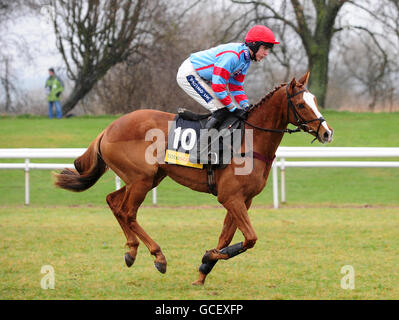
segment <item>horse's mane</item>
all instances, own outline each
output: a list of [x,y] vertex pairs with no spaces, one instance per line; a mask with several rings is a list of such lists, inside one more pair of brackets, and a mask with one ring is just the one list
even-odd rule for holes
[[277,86],[264,97],[258,102],[255,104],[251,110],[251,111],[256,109],[261,105],[263,104],[271,98],[277,90],[278,90],[282,87],[286,85],[287,85],[287,83],[283,83],[278,86]]

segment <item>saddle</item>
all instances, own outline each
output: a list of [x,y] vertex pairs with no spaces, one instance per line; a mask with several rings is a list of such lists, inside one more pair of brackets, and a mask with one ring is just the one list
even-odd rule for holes
[[[210,191],[215,195],[217,194],[214,173],[215,169],[224,169],[227,165],[231,163],[234,152],[234,147],[240,148],[244,131],[244,123],[233,114],[228,114],[224,121],[221,123],[217,129],[211,129],[210,131],[204,130],[207,121],[211,113],[203,114],[198,114],[182,108],[179,108],[178,112],[170,128],[167,148],[165,158],[165,162],[172,164],[207,170],[208,184]],[[213,156],[204,160],[208,161],[200,161],[197,157],[200,146],[201,134],[207,134],[208,146],[209,154]]]
[[182,119],[192,121],[201,121],[202,123],[202,128],[205,124],[207,122],[203,120],[208,119],[209,116],[211,116],[211,113],[202,114],[198,114],[184,108],[179,108],[178,110],[178,114]]

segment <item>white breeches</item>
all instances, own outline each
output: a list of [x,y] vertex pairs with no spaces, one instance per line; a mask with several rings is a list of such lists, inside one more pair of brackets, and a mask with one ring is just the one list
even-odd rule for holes
[[191,97],[200,104],[208,110],[212,112],[225,107],[221,102],[215,95],[210,85],[203,79],[198,75],[193,66],[189,58],[187,58],[182,64],[179,69],[177,75],[177,82],[182,89]]

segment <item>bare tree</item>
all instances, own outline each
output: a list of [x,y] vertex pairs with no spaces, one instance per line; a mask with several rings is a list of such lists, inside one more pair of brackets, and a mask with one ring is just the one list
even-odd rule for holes
[[[152,23],[152,35],[153,41],[144,53],[145,58],[134,55],[130,56],[127,61],[112,68],[109,72],[94,88],[96,101],[104,106],[104,110],[108,113],[124,113],[143,108],[152,108],[176,113],[178,107],[185,107],[198,112],[205,112],[203,108],[181,90],[176,81],[176,74],[181,63],[192,53],[212,46],[215,39],[213,35],[224,24],[220,19],[219,12],[212,13],[211,1],[202,2],[194,1],[187,1],[183,3],[173,3],[164,1],[158,5],[157,19]],[[193,24],[192,21],[200,16],[203,23]]]
[[4,23],[4,22],[12,17],[12,13],[16,10],[17,10],[23,5],[23,1],[19,0],[0,0],[0,23]]
[[369,110],[373,112],[378,102],[382,103],[386,100],[387,96],[385,92],[390,90],[389,78],[390,69],[388,56],[386,52],[375,39],[373,34],[364,33],[363,31],[359,31],[352,34],[345,42],[344,38],[340,43],[340,47],[339,62],[345,70],[347,80],[352,83],[353,92],[360,88],[360,97],[364,97],[362,103],[367,103]]
[[382,26],[380,38],[384,38],[385,48],[377,47],[382,51],[387,58],[385,73],[381,79],[383,90],[381,93],[383,99],[387,101],[390,106],[390,110],[392,110],[396,100],[396,107],[398,107],[399,87],[396,85],[399,80],[399,62],[398,58],[399,52],[399,0],[386,0],[378,6],[375,11],[366,6],[358,4],[362,10],[366,11],[374,20],[379,22]]
[[140,56],[145,50],[146,40],[150,36],[151,12],[157,6],[158,0],[88,0],[51,0],[49,7],[57,40],[57,46],[66,65],[68,77],[74,81],[74,88],[64,103],[63,110],[64,115],[71,111],[76,105],[108,71],[111,67],[124,61],[133,54]]
[[[399,27],[399,0],[385,0],[378,3],[374,1],[365,0],[363,1],[348,1],[346,17],[342,17],[341,30],[346,31],[339,33],[335,39],[336,48],[335,52],[339,54],[334,57],[334,71],[341,69],[340,81],[342,86],[352,87],[352,92],[359,91],[358,103],[361,98],[363,104],[367,104],[369,111],[374,111],[377,106],[383,106],[387,104],[392,108],[395,94],[397,90],[398,70],[397,56],[399,52]],[[353,19],[353,11],[362,13],[357,19]]]
[[6,113],[8,113],[12,111],[12,101],[11,96],[13,91],[16,91],[14,84],[13,86],[12,76],[10,73],[10,61],[8,57],[5,57],[2,62],[3,65],[4,63],[4,71],[0,76],[0,82],[4,90],[5,99],[5,103],[4,108]]
[[242,5],[249,5],[253,7],[255,14],[251,19],[246,18],[247,26],[251,23],[271,23],[268,21],[273,21],[282,24],[281,29],[287,26],[299,37],[306,53],[308,60],[308,67],[310,71],[309,87],[318,99],[319,105],[324,106],[328,82],[328,66],[331,41],[335,33],[341,30],[335,27],[337,17],[340,10],[347,0],[335,0],[325,1],[311,0],[313,1],[285,0],[279,2],[280,6],[274,5],[267,1],[230,0],[234,3]]
[[6,113],[17,111],[16,99],[20,96],[20,91],[16,84],[17,80],[15,74],[14,61],[15,63],[14,52],[17,50],[22,53],[18,56],[30,60],[29,49],[24,38],[19,35],[16,35],[11,28],[12,22],[16,17],[23,16],[31,10],[31,4],[30,0],[28,1],[17,0],[13,1],[9,0],[0,0],[0,83],[0,102]]

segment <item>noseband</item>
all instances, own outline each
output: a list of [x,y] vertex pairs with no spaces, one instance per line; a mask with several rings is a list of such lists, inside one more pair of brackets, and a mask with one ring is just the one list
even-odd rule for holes
[[326,120],[322,117],[310,120],[306,120],[298,113],[294,104],[290,99],[308,90],[305,89],[301,90],[293,95],[289,95],[288,88],[289,85],[287,84],[286,88],[287,102],[288,100],[287,107],[287,123],[289,123],[289,111],[290,109],[293,113],[297,123],[297,128],[293,130],[288,128],[282,130],[276,129],[270,129],[256,126],[252,124],[245,120],[244,121],[246,124],[256,129],[268,132],[285,133],[293,133],[303,131],[313,132],[308,126],[308,124],[319,120],[319,125],[316,132],[316,138],[312,142],[312,143],[317,139],[321,140],[319,135],[319,131],[321,127],[321,124]]

